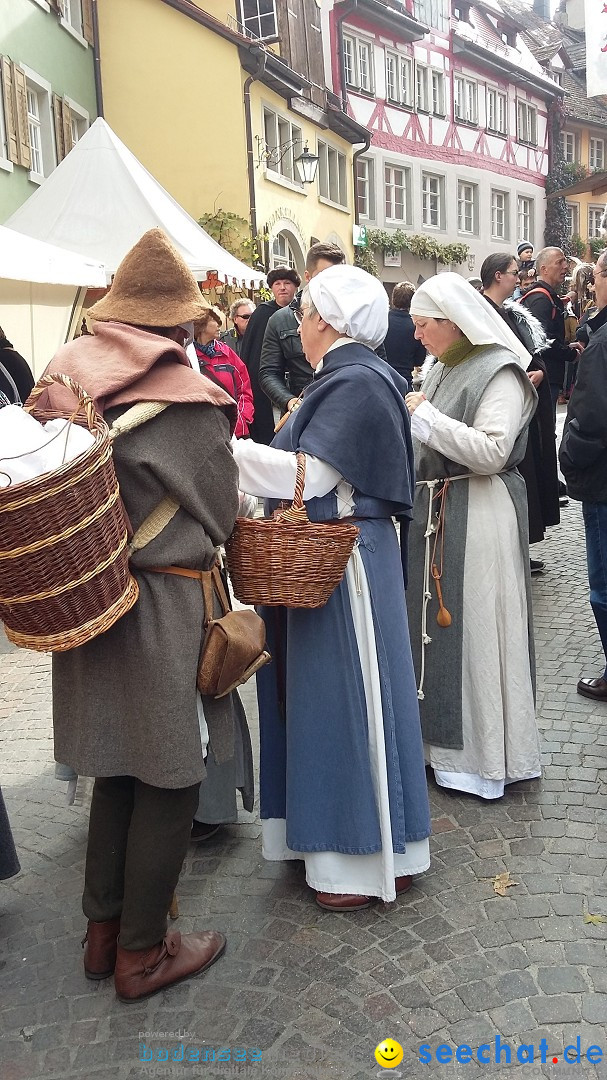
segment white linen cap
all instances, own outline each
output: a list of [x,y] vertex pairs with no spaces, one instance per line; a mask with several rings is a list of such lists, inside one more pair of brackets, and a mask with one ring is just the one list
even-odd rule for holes
[[389,303],[387,293],[379,280],[358,267],[340,264],[326,268],[310,280],[308,287],[311,299],[322,319],[339,332],[373,349],[377,348],[385,339],[388,329]]
[[526,370],[531,360],[531,356],[503,318],[476,289],[457,273],[445,272],[428,279],[416,291],[411,300],[410,314],[416,317],[451,320],[473,345],[499,344],[514,352]]

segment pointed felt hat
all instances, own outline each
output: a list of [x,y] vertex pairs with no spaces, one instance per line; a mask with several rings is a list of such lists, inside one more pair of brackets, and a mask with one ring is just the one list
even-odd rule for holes
[[111,288],[105,296],[88,310],[88,317],[98,321],[115,321],[137,326],[172,327],[199,319],[208,307],[201,294],[193,275],[183,259],[160,228],[155,228],[145,233],[124,258],[117,268]]

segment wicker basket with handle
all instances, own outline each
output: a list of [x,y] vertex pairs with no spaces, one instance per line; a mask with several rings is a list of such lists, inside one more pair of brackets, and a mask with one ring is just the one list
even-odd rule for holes
[[352,522],[340,521],[316,523],[310,522],[303,500],[306,455],[298,452],[295,491],[292,505],[273,518],[259,519],[238,518],[233,531],[225,546],[227,563],[235,595],[241,603],[298,608],[316,608],[324,605],[341,581],[359,530]]
[[[63,651],[79,646],[111,627],[138,599],[138,585],[128,570],[127,527],[112,458],[110,430],[85,391],[65,374],[48,374],[35,385],[25,409],[36,414],[36,402],[47,386],[58,382],[71,390],[79,402],[71,419],[89,429],[96,441],[87,451],[55,470],[18,485],[0,488],[0,616],[9,639],[16,645],[40,651]],[[38,413],[38,419],[50,419],[50,413]]]

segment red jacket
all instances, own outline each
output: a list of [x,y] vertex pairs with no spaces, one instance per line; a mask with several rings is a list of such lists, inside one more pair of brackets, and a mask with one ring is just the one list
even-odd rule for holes
[[201,373],[219,383],[235,399],[238,409],[238,416],[234,433],[236,437],[247,436],[254,414],[253,395],[248,371],[244,363],[230,347],[223,342],[216,340],[212,342],[215,355],[209,358],[196,341],[194,343]]

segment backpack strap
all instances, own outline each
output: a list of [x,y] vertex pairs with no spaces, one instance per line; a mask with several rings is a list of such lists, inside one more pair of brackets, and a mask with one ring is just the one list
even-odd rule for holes
[[548,297],[552,304],[552,314],[551,318],[554,319],[556,315],[557,310],[552,297],[549,291],[541,286],[536,286],[519,298],[519,302],[525,302],[530,295],[538,294],[542,294]]
[[[146,546],[159,535],[170,522],[180,508],[180,504],[169,496],[165,496],[142,523],[133,536],[128,546],[129,557]],[[119,416],[112,424],[110,430],[110,439],[112,440],[133,430],[160,414],[170,406],[170,402],[142,402],[134,405]]]

